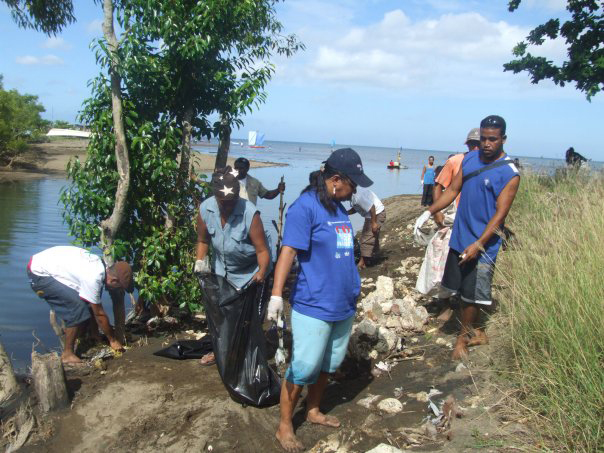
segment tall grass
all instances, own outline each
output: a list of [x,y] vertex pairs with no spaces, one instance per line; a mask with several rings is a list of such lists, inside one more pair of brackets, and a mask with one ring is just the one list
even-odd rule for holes
[[507,322],[503,339],[512,359],[510,376],[520,388],[524,403],[540,416],[542,430],[555,444],[554,451],[604,451],[604,185],[602,177],[573,172],[552,177],[530,175],[524,176],[508,222],[518,239],[517,244],[498,258],[498,280],[505,288],[500,292],[501,312]]

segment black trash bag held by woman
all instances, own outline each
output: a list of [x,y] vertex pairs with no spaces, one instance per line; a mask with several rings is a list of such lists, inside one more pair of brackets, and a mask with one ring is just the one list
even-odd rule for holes
[[232,399],[242,404],[264,407],[279,403],[281,383],[279,377],[268,364],[265,346],[266,342],[262,326],[265,313],[268,290],[266,282],[259,284],[252,282],[238,290],[224,277],[213,274],[199,274],[198,278],[202,289],[202,300],[205,308],[209,331],[211,335],[216,362],[222,380]]

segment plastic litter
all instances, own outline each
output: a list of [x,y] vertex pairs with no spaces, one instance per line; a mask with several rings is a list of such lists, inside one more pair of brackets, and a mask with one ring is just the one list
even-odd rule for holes
[[213,274],[206,274],[197,276],[202,289],[202,301],[204,305],[218,370],[224,384],[232,399],[242,404],[263,407],[278,404],[280,395],[280,378],[267,363],[266,342],[262,327],[268,295],[267,284],[249,283],[240,289],[235,288],[226,278]]
[[199,340],[181,340],[174,343],[168,347],[153,353],[154,355],[158,356],[180,360],[189,359],[199,359],[213,350],[212,342],[210,338],[207,337]]

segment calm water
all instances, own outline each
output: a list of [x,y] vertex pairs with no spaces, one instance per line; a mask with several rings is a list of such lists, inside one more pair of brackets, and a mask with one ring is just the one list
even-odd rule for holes
[[[44,179],[0,184],[0,204],[2,211],[0,218],[0,305],[0,338],[17,368],[22,370],[28,365],[35,334],[47,348],[58,348],[58,341],[48,323],[48,305],[31,291],[25,271],[26,265],[31,255],[51,246],[68,244],[72,241],[62,220],[62,207],[58,204],[60,190],[67,182],[62,179]],[[326,160],[330,153],[330,147],[326,145],[301,143],[267,142],[265,149],[250,149],[232,146],[230,154],[235,157],[244,156],[250,159],[288,163],[288,167],[273,167],[251,170],[250,174],[261,180],[268,189],[276,188],[281,176],[285,177],[286,184],[285,201],[289,206],[308,183],[308,176],[310,172],[318,169],[322,161]],[[410,168],[403,170],[389,170],[385,168],[389,161],[396,158],[396,149],[391,149],[353,146],[362,157],[365,171],[374,181],[372,189],[379,197],[384,198],[397,194],[419,194],[421,189],[419,185],[421,170],[429,155],[434,155],[437,165],[444,163],[449,153],[432,151],[403,150],[402,163]],[[271,220],[278,220],[279,197],[271,201],[261,199],[258,204],[266,228],[274,234],[275,230],[271,225]],[[521,163],[536,168],[551,169],[564,163],[560,160],[523,158]],[[352,218],[355,229],[362,225],[362,218],[355,214]],[[110,311],[111,302],[105,291],[103,302],[106,310]],[[205,152],[213,150],[205,147],[198,150]]]

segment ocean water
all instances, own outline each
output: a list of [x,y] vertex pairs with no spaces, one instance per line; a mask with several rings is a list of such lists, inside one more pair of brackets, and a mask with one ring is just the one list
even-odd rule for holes
[[[12,359],[16,369],[24,370],[29,363],[33,343],[40,339],[39,350],[58,348],[58,341],[51,329],[48,320],[48,305],[31,291],[25,269],[31,255],[51,246],[69,244],[72,240],[62,220],[62,207],[59,203],[59,192],[67,183],[65,179],[48,178],[39,180],[0,183],[0,204],[2,211],[0,218],[0,307],[0,338]],[[308,174],[318,168],[329,156],[332,148],[328,145],[320,144],[277,142],[267,142],[264,149],[253,149],[232,145],[230,155],[235,157],[244,156],[249,159],[284,163],[289,166],[252,169],[249,173],[261,181],[269,189],[275,189],[282,175],[285,179],[286,187],[284,199],[288,206],[293,202],[308,183]],[[396,158],[397,149],[356,146],[352,145],[362,158],[365,172],[375,182],[371,188],[381,199],[398,194],[420,194],[420,171],[430,155],[434,155],[437,166],[444,163],[450,153],[426,150],[402,150],[402,164],[410,168],[401,170],[389,170],[385,167],[389,161]],[[279,196],[273,200],[259,200],[258,206],[266,228],[275,239],[276,233],[271,221],[278,219]],[[522,165],[550,172],[556,167],[564,164],[561,160],[549,159],[521,159]],[[360,228],[363,220],[358,214],[351,217],[355,228]],[[103,305],[111,313],[111,301],[104,291]],[[195,148],[202,152],[215,152],[215,148],[202,146]],[[337,149],[347,145],[336,145]]]

